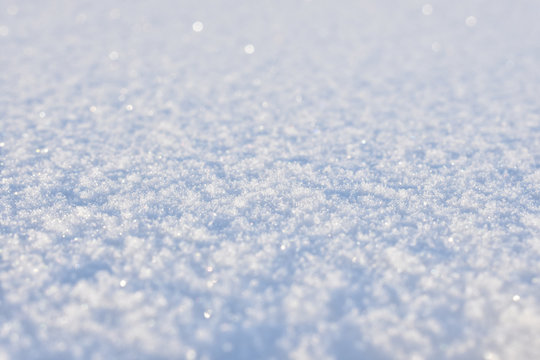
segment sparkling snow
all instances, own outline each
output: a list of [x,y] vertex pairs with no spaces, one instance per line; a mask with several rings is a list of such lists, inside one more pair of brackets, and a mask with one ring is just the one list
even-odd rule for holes
[[341,0],[134,1],[0,0],[0,359],[540,359],[540,45],[540,2],[532,0],[389,1]]

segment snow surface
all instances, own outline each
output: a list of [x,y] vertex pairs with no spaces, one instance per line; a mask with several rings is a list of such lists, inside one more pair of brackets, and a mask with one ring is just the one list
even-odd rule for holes
[[539,359],[540,353],[540,9],[539,0],[453,1],[261,0],[135,1],[0,1],[0,359]]

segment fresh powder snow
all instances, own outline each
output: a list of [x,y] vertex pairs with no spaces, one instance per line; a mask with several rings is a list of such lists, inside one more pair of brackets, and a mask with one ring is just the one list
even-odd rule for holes
[[0,359],[364,359],[368,360],[475,359],[540,359],[540,2],[536,0],[379,1],[355,0],[174,0],[136,1],[0,0]]

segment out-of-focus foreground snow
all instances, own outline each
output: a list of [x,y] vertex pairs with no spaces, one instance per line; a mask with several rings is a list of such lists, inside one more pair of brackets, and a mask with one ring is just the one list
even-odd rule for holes
[[0,1],[0,359],[414,359],[540,359],[540,173],[540,2],[535,0],[461,1],[268,1],[36,1]]

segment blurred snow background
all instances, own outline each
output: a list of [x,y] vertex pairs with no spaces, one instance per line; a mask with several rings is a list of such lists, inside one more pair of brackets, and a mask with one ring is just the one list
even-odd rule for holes
[[464,359],[540,359],[540,149],[540,2],[531,0],[469,1],[326,1],[322,0],[228,1],[216,0],[184,1],[0,1],[0,359]]

